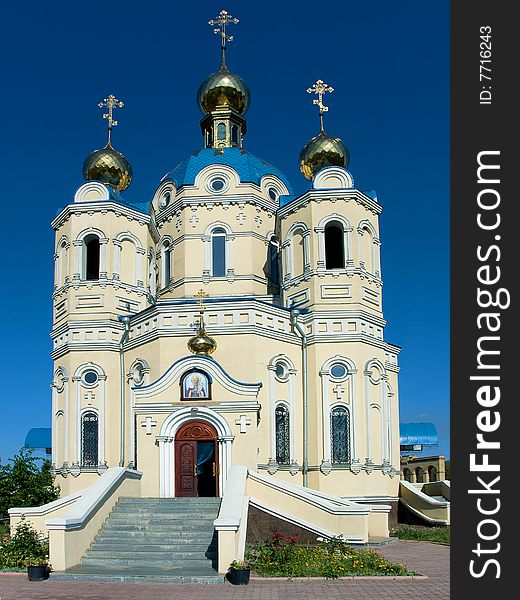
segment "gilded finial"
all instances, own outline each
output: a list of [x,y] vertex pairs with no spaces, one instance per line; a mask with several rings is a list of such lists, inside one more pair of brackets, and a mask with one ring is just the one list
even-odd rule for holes
[[328,111],[330,109],[323,104],[323,97],[326,92],[332,93],[335,89],[326,83],[319,79],[315,84],[306,90],[308,93],[312,93],[318,95],[318,98],[313,99],[313,103],[319,107],[320,121],[320,130],[323,131],[323,113]]
[[122,108],[124,105],[124,103],[111,94],[101,102],[97,104],[101,108],[108,107],[108,113],[103,114],[103,118],[107,119],[108,129],[108,145],[111,145],[111,132],[112,128],[118,125],[117,121],[113,119],[113,108]]
[[198,300],[199,306],[199,310],[201,315],[204,313],[205,309],[204,302],[204,298],[208,296],[208,293],[206,292],[202,289],[201,289],[197,292],[196,296],[200,299]]
[[239,23],[239,19],[231,16],[226,10],[222,10],[216,18],[209,21],[208,24],[214,27],[214,34],[220,34],[221,40],[222,66],[226,66],[225,54],[227,42],[232,42],[234,38],[230,35],[227,35],[226,31],[227,25]]
[[209,355],[214,352],[217,347],[216,341],[206,333],[203,315],[205,308],[203,299],[209,295],[201,288],[195,295],[198,297],[199,310],[200,318],[199,316],[198,330],[195,336],[194,336],[188,340],[188,348],[192,353],[197,354]]

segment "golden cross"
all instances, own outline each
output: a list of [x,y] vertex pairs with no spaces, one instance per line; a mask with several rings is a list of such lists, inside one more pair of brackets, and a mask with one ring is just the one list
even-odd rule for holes
[[204,304],[204,298],[208,296],[208,293],[206,292],[202,289],[201,289],[197,292],[196,297],[197,295],[199,299],[199,303],[200,315],[201,313],[201,316],[205,309]]
[[308,94],[309,93],[313,93],[319,96],[313,100],[313,104],[318,105],[320,112],[320,125],[322,131],[323,129],[323,113],[328,111],[330,109],[323,104],[323,95],[327,92],[332,93],[334,90],[334,88],[325,83],[321,80],[317,80],[315,84],[306,90]]
[[222,10],[216,18],[209,21],[208,24],[212,26],[218,25],[218,27],[214,27],[214,34],[221,34],[221,41],[222,59],[225,65],[225,58],[226,42],[232,42],[234,38],[226,33],[226,28],[228,24],[237,24],[240,20],[231,16],[226,10]]
[[102,102],[98,103],[98,106],[101,108],[108,107],[108,113],[103,114],[103,118],[108,120],[108,142],[110,145],[111,139],[111,131],[113,127],[118,125],[117,121],[113,119],[113,108],[121,108],[125,105],[123,102],[118,100],[115,96],[111,94],[108,98],[104,98]]

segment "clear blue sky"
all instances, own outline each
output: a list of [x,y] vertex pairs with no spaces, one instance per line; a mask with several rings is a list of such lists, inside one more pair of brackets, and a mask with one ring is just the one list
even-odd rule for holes
[[219,66],[219,41],[206,22],[224,8],[239,18],[228,54],[230,68],[247,80],[252,96],[245,147],[283,170],[299,194],[309,185],[299,172],[297,160],[300,149],[318,130],[318,116],[306,89],[320,77],[337,90],[328,97],[327,132],[342,138],[351,152],[350,170],[359,189],[375,189],[384,208],[381,220],[383,299],[387,340],[401,347],[400,401],[401,421],[431,421],[438,427],[441,442],[437,451],[449,456],[449,2],[386,1],[356,2],[348,0],[324,3],[304,1],[271,2],[210,1],[84,2],[27,0],[22,7],[9,3],[3,6],[0,33],[2,93],[0,97],[0,180],[4,230],[1,239],[3,263],[1,348],[4,373],[1,390],[0,457],[4,462],[22,446],[28,428],[50,426],[52,362],[50,338],[54,240],[50,222],[60,208],[71,201],[82,180],[82,162],[89,152],[105,143],[105,126],[97,103],[112,92],[125,102],[112,140],[134,165],[134,182],[125,194],[133,200],[149,201],[161,177],[202,144],[196,95],[199,83]]

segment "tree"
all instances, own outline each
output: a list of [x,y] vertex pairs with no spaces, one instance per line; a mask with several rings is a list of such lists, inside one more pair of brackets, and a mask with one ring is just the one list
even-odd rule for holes
[[49,461],[44,460],[42,466],[38,466],[37,461],[42,460],[35,457],[31,449],[22,448],[7,464],[0,464],[0,518],[8,518],[8,509],[12,507],[26,507],[39,506],[59,498],[59,487],[53,485]]

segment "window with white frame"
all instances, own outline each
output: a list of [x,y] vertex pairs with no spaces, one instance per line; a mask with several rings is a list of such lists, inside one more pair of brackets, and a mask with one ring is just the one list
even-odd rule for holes
[[276,450],[276,462],[279,464],[290,464],[290,416],[288,407],[283,404],[277,404],[275,411],[275,428]]
[[221,227],[216,227],[211,233],[211,252],[212,256],[211,265],[211,275],[215,277],[224,277],[226,274],[226,231]]
[[100,240],[98,236],[94,234],[89,234],[83,238],[83,243],[82,247],[83,255],[83,266],[82,279],[87,281],[98,280],[100,273]]
[[98,416],[96,412],[92,411],[88,411],[83,414],[81,420],[81,466],[90,467],[94,467],[98,466],[98,445],[99,441],[98,420]]
[[331,452],[331,462],[334,464],[341,464],[350,463],[351,450],[350,447],[350,416],[348,408],[344,406],[339,405],[332,408],[330,416]]

